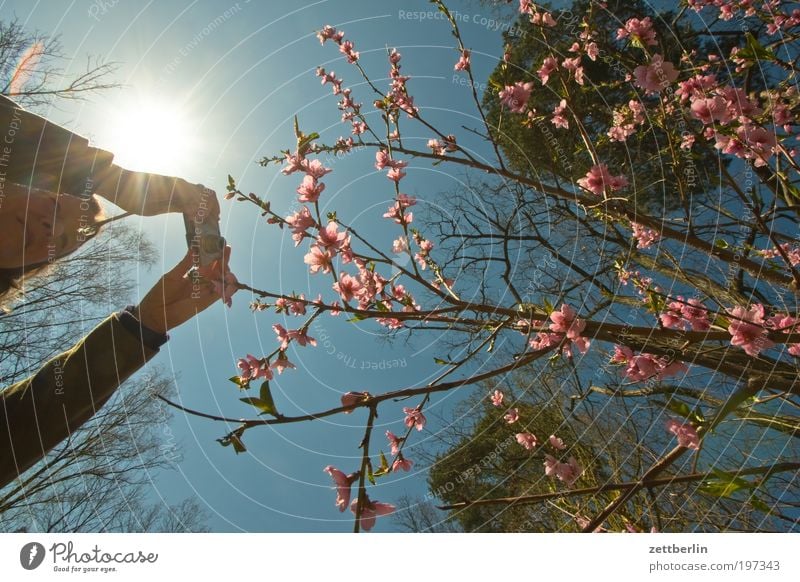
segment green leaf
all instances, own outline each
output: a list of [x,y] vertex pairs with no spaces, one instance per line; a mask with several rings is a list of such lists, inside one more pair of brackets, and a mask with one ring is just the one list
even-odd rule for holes
[[[729,414],[750,398],[760,391],[760,387],[751,387],[750,383],[745,381],[741,387],[732,394],[720,409],[709,425],[708,430],[714,430],[717,425]],[[759,386],[756,382],[754,385]]]
[[347,319],[347,322],[356,322],[361,321],[365,319],[365,316],[358,314],[354,314],[352,318]]
[[750,32],[746,33],[747,50],[749,51],[753,58],[772,61],[776,58],[774,54],[771,50],[764,48]]
[[714,246],[717,248],[723,249],[727,249],[729,248],[729,244],[723,239],[716,239],[714,242]]
[[230,378],[228,380],[237,385],[240,389],[244,390],[249,388],[249,383],[248,381],[244,381],[238,376],[234,376]]
[[380,462],[380,467],[383,471],[385,469],[388,473],[389,466],[386,458],[382,450],[381,450],[379,454]]
[[722,498],[729,498],[735,492],[745,489],[750,489],[754,486],[749,482],[733,474],[715,469],[711,469],[714,477],[702,484],[699,488],[700,491],[709,495]]
[[543,305],[548,315],[553,312],[554,312],[554,308],[551,302],[546,298],[544,298],[543,301]]
[[236,184],[234,178],[230,175],[228,175],[228,182],[227,189],[230,193],[231,192],[236,190]]
[[233,446],[234,450],[237,454],[245,452],[247,450],[242,441],[240,436],[235,434],[230,437],[230,441]]
[[277,411],[270,389],[268,380],[262,383],[260,388],[259,397],[262,402],[264,402],[269,409],[264,411],[274,416],[278,415]]
[[436,364],[443,365],[451,365],[454,363],[437,357],[434,357],[434,361]]
[[688,405],[682,401],[671,400],[666,405],[669,410],[687,419],[691,416],[692,412]]
[[376,484],[372,466],[371,461],[367,460],[367,477],[371,484],[374,485]]

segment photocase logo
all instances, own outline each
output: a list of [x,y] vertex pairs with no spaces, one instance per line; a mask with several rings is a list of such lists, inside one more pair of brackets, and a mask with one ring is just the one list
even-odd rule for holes
[[33,570],[40,566],[45,557],[45,549],[43,545],[37,542],[30,542],[23,546],[20,552],[20,562],[23,568],[27,570]]

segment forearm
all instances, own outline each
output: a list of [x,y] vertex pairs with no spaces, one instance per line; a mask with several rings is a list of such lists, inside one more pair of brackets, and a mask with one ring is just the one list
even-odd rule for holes
[[113,394],[120,384],[153,357],[158,351],[151,336],[145,344],[132,323],[130,314],[114,314],[102,322],[72,349],[57,356],[48,362],[33,376],[12,386],[0,393],[0,488],[40,460],[49,451],[85,423]]

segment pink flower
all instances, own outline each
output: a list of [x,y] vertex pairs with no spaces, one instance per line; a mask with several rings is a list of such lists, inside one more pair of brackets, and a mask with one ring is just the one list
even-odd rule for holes
[[317,273],[321,269],[323,273],[329,273],[331,270],[332,253],[328,250],[324,250],[316,245],[312,245],[309,251],[304,258],[304,262],[309,265],[311,273]]
[[694,426],[689,423],[681,423],[674,419],[671,419],[665,424],[668,431],[676,436],[680,446],[696,450],[699,450],[699,437]]
[[654,242],[658,242],[661,238],[661,234],[640,224],[631,222],[631,226],[633,231],[633,236],[637,241],[637,248],[642,249],[649,248]]
[[653,46],[658,44],[652,22],[649,16],[643,19],[631,18],[625,24],[624,28],[617,29],[617,39],[622,39],[631,36],[638,39],[642,45],[649,46]]
[[495,390],[491,396],[491,400],[494,407],[501,407],[504,399],[504,393],[499,390]]
[[303,180],[302,184],[296,189],[299,195],[298,200],[301,202],[315,202],[318,200],[321,193],[325,188],[325,184],[321,182],[318,183],[316,178],[310,175],[306,175]]
[[454,66],[454,70],[459,71],[463,70],[466,71],[470,71],[470,61],[471,51],[465,48],[461,53],[460,57],[458,61]]
[[554,108],[553,115],[551,119],[551,123],[556,127],[567,129],[569,128],[569,123],[567,119],[564,114],[567,110],[567,104],[565,99],[562,99],[559,104],[559,105]]
[[307,335],[307,332],[302,329],[292,330],[288,331],[288,335],[289,339],[293,340],[301,346],[304,347],[307,345],[316,346],[317,344],[316,339],[312,337]]
[[558,450],[565,450],[566,448],[565,444],[564,444],[562,439],[557,437],[554,435],[550,435],[548,441],[552,447]]
[[359,279],[348,274],[344,274],[339,277],[339,282],[334,283],[333,288],[341,296],[343,301],[347,302],[353,299],[363,287]]
[[[396,508],[391,504],[374,501],[372,501],[366,496],[360,518],[360,526],[365,531],[369,531],[374,527],[377,517],[389,515],[394,512]],[[358,500],[354,499],[351,504],[350,508],[353,514],[357,514]]]
[[569,457],[568,462],[564,464],[548,454],[545,457],[545,474],[551,478],[555,477],[570,487],[575,483],[582,473],[583,469],[574,457]]
[[396,458],[392,465],[392,472],[397,472],[401,470],[406,471],[406,472],[410,471],[413,464],[412,460],[405,459],[401,457]]
[[226,306],[231,307],[232,305],[232,296],[239,290],[239,283],[235,275],[226,269],[224,275],[224,279],[212,279],[211,282],[214,293],[222,299]]
[[359,52],[354,51],[354,44],[350,41],[345,41],[341,43],[339,50],[342,54],[346,56],[347,61],[349,64],[353,64],[358,61],[359,57]]
[[[341,402],[342,406],[347,407],[354,406],[362,402],[371,396],[368,392],[354,392],[350,391],[342,395]],[[349,410],[344,412],[345,414],[349,414],[353,412],[353,410]]]
[[237,366],[241,369],[242,373],[239,380],[243,383],[260,378],[264,378],[267,380],[272,380],[273,376],[265,361],[260,360],[249,354],[247,354],[246,358],[238,359]]
[[399,254],[403,253],[407,251],[409,247],[407,238],[404,235],[393,241],[392,249],[395,254]]
[[288,153],[286,155],[286,165],[282,168],[281,172],[285,175],[289,175],[299,170],[303,169],[304,158],[299,155],[292,155]]
[[298,246],[303,239],[308,236],[307,229],[315,225],[315,221],[311,215],[309,209],[304,205],[301,210],[285,218],[286,222],[292,227],[292,237],[295,242],[295,246]]
[[585,189],[599,196],[603,195],[604,191],[607,186],[612,192],[628,186],[628,179],[623,175],[615,176],[611,176],[606,164],[600,164],[592,167],[587,173],[585,177],[578,180],[578,184]]
[[331,220],[324,229],[320,229],[317,240],[317,244],[322,248],[328,249],[333,251],[340,250],[349,244],[349,237],[346,231],[338,232],[338,224]]
[[672,301],[667,304],[665,311],[659,317],[664,327],[676,329],[683,329],[690,328],[694,331],[707,331],[710,327],[710,322],[708,318],[708,313],[699,300],[695,299],[691,299],[687,302],[679,295],[676,301]]
[[359,477],[357,472],[347,475],[330,465],[324,468],[324,472],[326,472],[333,478],[337,493],[336,505],[340,512],[344,512],[350,502],[351,490],[351,484]]
[[506,86],[499,94],[499,98],[502,105],[511,111],[517,113],[523,113],[530,97],[533,86],[533,82],[517,82],[512,86]]
[[774,343],[766,337],[767,332],[765,328],[764,307],[760,304],[756,304],[749,310],[738,306],[727,312],[732,316],[728,330],[732,337],[731,344],[735,346],[741,346],[748,355],[755,357],[762,351],[773,347]]
[[310,162],[303,161],[302,168],[307,175],[311,176],[316,179],[322,178],[323,176],[332,171],[332,169],[324,167],[320,160],[315,159]]
[[397,455],[400,450],[400,446],[404,439],[396,436],[391,432],[387,430],[385,434],[389,442],[391,449],[391,455]]
[[663,61],[662,55],[655,54],[650,64],[639,66],[634,69],[635,83],[638,87],[644,89],[647,94],[658,93],[661,89],[665,88],[677,79],[679,73],[669,61]]
[[278,341],[281,342],[280,349],[283,350],[287,349],[290,339],[289,334],[283,326],[279,324],[272,325],[272,329],[276,332]]
[[419,431],[422,431],[426,423],[426,419],[419,408],[404,407],[403,411],[406,415],[404,422],[405,426],[409,428],[414,427]]
[[325,25],[322,30],[317,33],[317,37],[323,45],[326,40],[332,40],[338,44],[342,41],[344,33],[329,25]]
[[546,85],[548,81],[550,76],[558,67],[558,62],[556,58],[551,56],[545,58],[542,65],[537,72],[538,75],[542,84],[542,85]]
[[568,339],[574,339],[578,338],[585,327],[585,322],[577,317],[576,311],[569,304],[562,304],[560,311],[555,311],[550,314],[550,318],[552,322],[549,327],[552,332],[557,333],[565,333]]
[[392,167],[387,174],[387,178],[397,183],[406,176],[406,172],[399,168]]
[[294,369],[297,367],[286,358],[285,353],[281,351],[277,359],[271,364],[270,368],[276,369],[280,375],[286,369]]
[[519,412],[517,408],[513,408],[508,411],[504,416],[504,418],[508,424],[513,424],[519,420]]
[[534,449],[538,444],[537,438],[534,434],[530,433],[516,433],[516,439],[518,443],[528,450]]

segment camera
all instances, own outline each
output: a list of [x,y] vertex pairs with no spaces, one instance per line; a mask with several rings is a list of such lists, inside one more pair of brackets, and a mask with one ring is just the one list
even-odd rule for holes
[[226,243],[225,239],[220,234],[219,225],[218,221],[197,221],[191,215],[184,214],[184,222],[186,230],[186,236],[187,244],[190,249],[197,248],[199,255],[199,266],[203,267],[211,264],[217,260],[221,260]]

